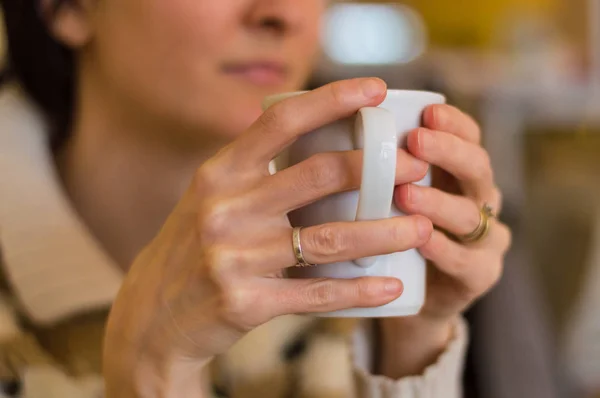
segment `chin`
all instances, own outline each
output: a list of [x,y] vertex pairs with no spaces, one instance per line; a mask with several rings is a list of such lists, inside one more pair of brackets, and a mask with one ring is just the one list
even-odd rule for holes
[[230,137],[236,137],[246,130],[259,118],[262,113],[262,101],[268,94],[267,93],[263,94],[262,93],[257,95],[239,96],[231,102],[231,107],[227,109],[223,112],[222,119],[224,122],[224,126],[228,126],[224,130],[225,134]]
[[[246,131],[256,120],[260,116],[262,111],[259,103],[257,106],[247,107],[249,106],[241,106],[236,108],[232,105],[231,109],[227,109],[220,113],[220,117],[212,123],[213,127],[212,130],[215,137],[226,142],[229,142],[234,140]],[[238,109],[238,111],[232,111],[232,109]]]

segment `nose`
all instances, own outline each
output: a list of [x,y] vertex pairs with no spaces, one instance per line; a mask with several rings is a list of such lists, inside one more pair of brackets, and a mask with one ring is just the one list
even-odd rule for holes
[[309,3],[315,0],[253,0],[247,14],[247,22],[250,28],[258,32],[272,36],[282,36],[291,34],[303,28],[307,16],[305,10],[306,6],[305,2]]

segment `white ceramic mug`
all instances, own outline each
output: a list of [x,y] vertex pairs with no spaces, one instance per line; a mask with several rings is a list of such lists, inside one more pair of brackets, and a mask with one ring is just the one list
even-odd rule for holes
[[[277,161],[277,169],[281,170],[299,163],[318,153],[362,149],[364,153],[362,180],[360,191],[346,192],[331,196],[289,214],[293,226],[306,227],[333,222],[382,219],[404,215],[393,204],[397,148],[405,146],[407,133],[421,125],[422,113],[428,105],[445,103],[445,96],[436,93],[417,91],[389,90],[385,101],[378,108],[363,108],[353,117],[341,120],[304,135],[287,149]],[[368,276],[396,277],[405,284],[402,296],[389,304],[375,308],[358,308],[317,315],[328,317],[394,317],[416,315],[420,310],[425,300],[426,262],[416,249],[409,251],[350,261],[305,268],[293,268],[288,270],[288,278],[340,278],[344,279]],[[271,96],[264,100],[264,109],[286,98],[303,93],[297,92]],[[430,186],[431,180],[429,175],[418,184]]]

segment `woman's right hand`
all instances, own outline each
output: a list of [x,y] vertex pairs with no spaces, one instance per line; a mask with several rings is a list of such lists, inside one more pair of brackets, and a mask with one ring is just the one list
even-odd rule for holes
[[[146,396],[140,389],[152,392],[182,391],[187,374],[193,391],[198,370],[214,356],[223,353],[250,330],[280,315],[325,312],[355,307],[371,307],[383,305],[397,298],[402,292],[401,282],[395,279],[365,278],[350,280],[293,280],[280,278],[282,270],[296,264],[292,246],[292,229],[286,216],[289,212],[334,193],[358,188],[360,184],[362,153],[358,151],[319,154],[297,165],[273,175],[269,174],[269,163],[279,153],[301,135],[336,120],[349,116],[364,106],[377,106],[385,99],[386,85],[379,79],[356,79],[330,84],[309,93],[288,99],[271,107],[242,135],[199,168],[190,187],[157,236],[137,258],[131,268],[111,312],[105,343],[105,372],[108,396]],[[432,223],[421,215],[376,221],[327,224],[303,229],[301,236],[304,255],[309,263],[322,264],[396,252],[418,247],[427,242],[432,232]],[[427,173],[428,165],[399,149],[397,184],[419,181]]]

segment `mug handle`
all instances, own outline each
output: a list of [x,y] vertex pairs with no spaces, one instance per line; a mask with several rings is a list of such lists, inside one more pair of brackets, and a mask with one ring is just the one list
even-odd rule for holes
[[[356,217],[356,221],[364,221],[385,219],[390,217],[391,207],[393,199],[399,140],[394,113],[382,108],[368,107],[361,109],[358,113],[355,124],[354,134],[355,148],[363,150],[363,158],[362,179]],[[369,268],[377,262],[378,256],[354,260],[355,265],[365,268]]]

